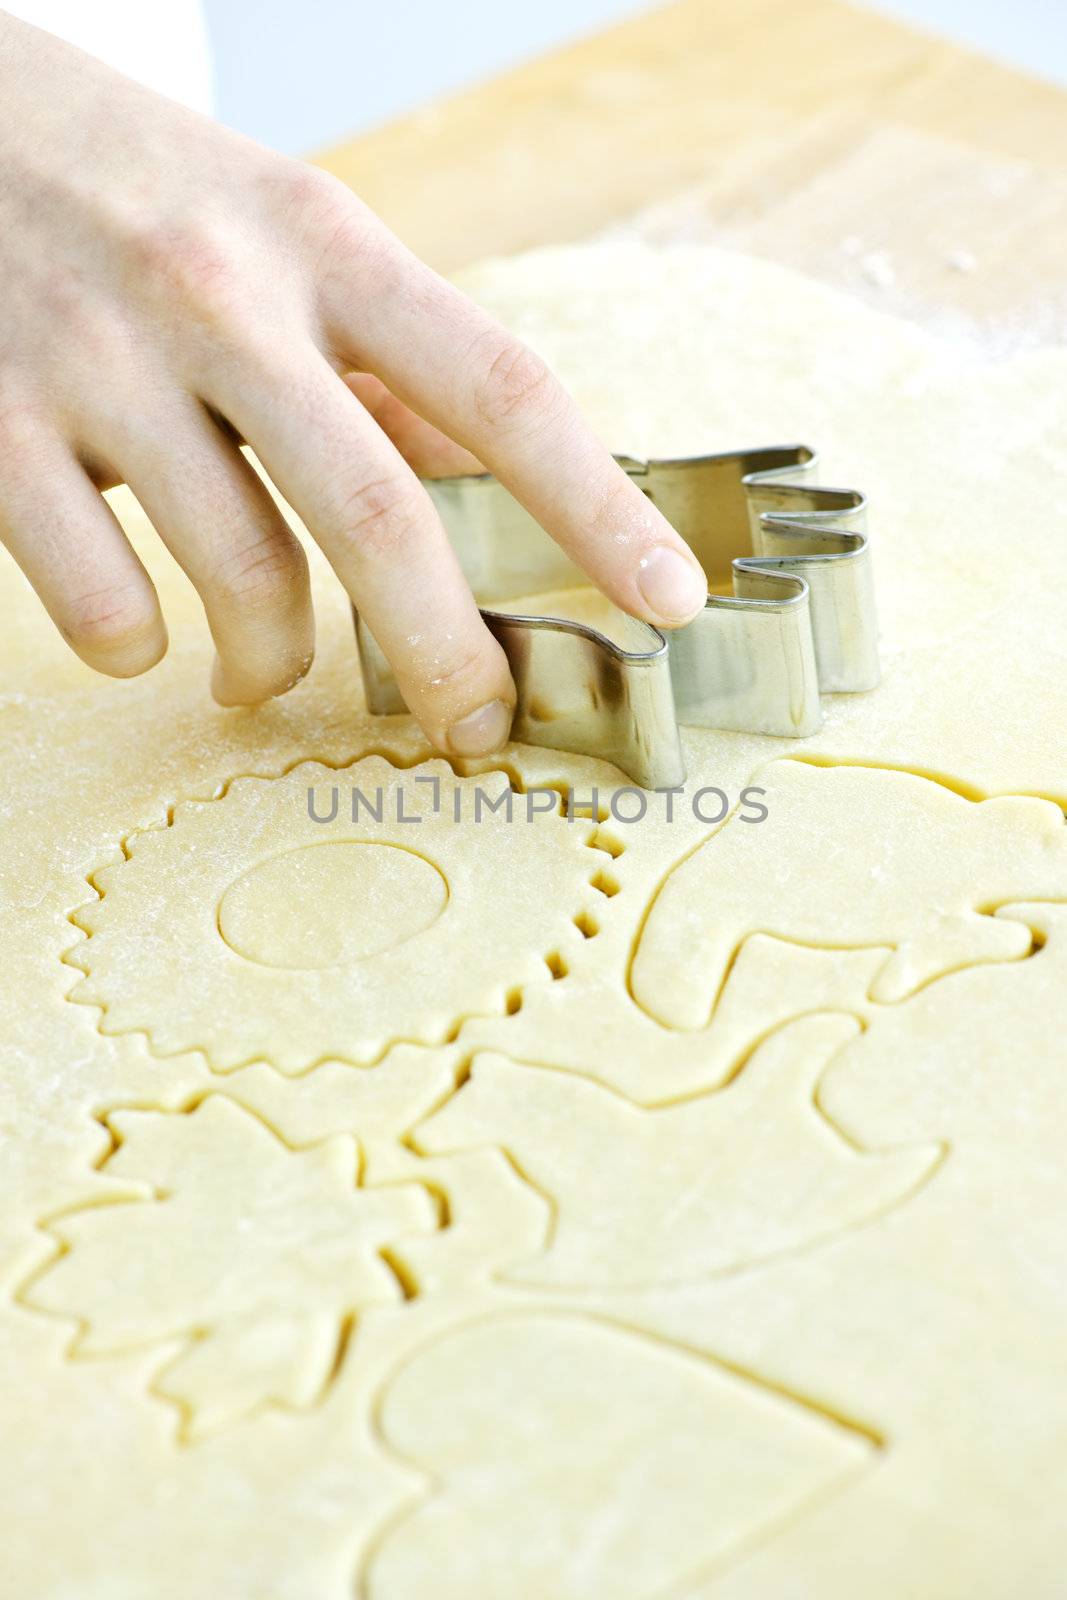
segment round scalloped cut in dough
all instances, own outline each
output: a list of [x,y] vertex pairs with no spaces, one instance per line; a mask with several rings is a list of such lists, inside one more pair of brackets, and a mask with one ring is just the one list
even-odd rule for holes
[[[102,899],[77,913],[89,938],[66,957],[87,974],[71,997],[103,1008],[103,1033],[145,1032],[159,1055],[200,1049],[216,1070],[227,1071],[259,1059],[296,1074],[327,1058],[369,1065],[401,1039],[440,1044],[470,1015],[503,1010],[514,989],[566,967],[565,951],[581,943],[599,894],[590,883],[603,856],[586,842],[592,829],[552,812],[482,808],[474,821],[477,792],[497,802],[511,789],[503,772],[460,779],[440,760],[401,773],[380,757],[367,757],[341,774],[309,762],[278,779],[238,778],[219,799],[178,805],[170,826],[137,835],[127,843],[128,857],[95,876]],[[382,812],[380,821],[346,804],[353,786]],[[337,816],[329,816],[332,790],[338,790]]]

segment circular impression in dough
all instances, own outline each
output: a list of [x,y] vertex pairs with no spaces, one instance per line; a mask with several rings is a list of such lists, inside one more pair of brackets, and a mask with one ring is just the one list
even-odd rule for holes
[[293,970],[338,967],[396,948],[430,927],[442,913],[448,901],[448,884],[440,869],[415,851],[376,841],[330,841],[291,849],[242,872],[223,895],[219,905],[218,926],[223,939],[237,953],[261,965]]
[[135,834],[127,841],[125,859],[93,876],[99,899],[73,918],[89,937],[65,957],[86,974],[70,998],[101,1007],[103,1033],[144,1032],[158,1055],[198,1049],[218,1071],[265,1059],[286,1073],[299,1073],[328,1058],[370,1065],[397,1041],[437,1044],[453,1037],[465,1017],[505,1011],[522,985],[566,970],[566,952],[588,937],[604,895],[591,884],[602,858],[590,839],[593,825],[529,807],[500,771],[462,779],[439,759],[403,771],[374,755],[340,772],[309,761],[278,778],[237,777],[216,800],[179,802],[168,826]]

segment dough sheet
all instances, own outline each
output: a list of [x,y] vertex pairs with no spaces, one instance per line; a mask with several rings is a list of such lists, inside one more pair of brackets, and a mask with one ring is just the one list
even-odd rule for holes
[[[1067,351],[1048,348],[993,363],[778,268],[716,249],[618,245],[544,251],[474,269],[464,285],[553,362],[616,452],[672,456],[802,439],[822,451],[825,479],[868,491],[885,675],[877,692],[827,697],[824,728],[806,742],[685,729],[686,792],[644,808],[607,763],[520,745],[479,766],[436,758],[409,720],[364,711],[347,604],[312,546],[319,658],[304,685],[258,710],[221,712],[207,696],[211,648],[197,599],[124,489],[109,496],[158,585],[173,643],[164,663],[133,683],[98,679],[66,652],[19,572],[3,559],[0,1082],[0,1592],[28,1600],[451,1600],[1062,1600],[1067,1564],[1067,1167],[1067,621],[1062,592],[1067,466]],[[690,802],[700,788],[722,790],[728,814],[711,823]],[[758,788],[767,817],[747,821],[738,797]]]

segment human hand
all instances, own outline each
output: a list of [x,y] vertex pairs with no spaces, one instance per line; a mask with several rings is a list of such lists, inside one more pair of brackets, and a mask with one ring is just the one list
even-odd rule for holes
[[120,678],[148,670],[166,651],[166,631],[153,585],[99,491],[124,480],[200,594],[217,652],[212,688],[221,704],[256,703],[296,684],[312,663],[314,632],[305,555],[237,444],[246,441],[323,550],[389,659],[404,697],[435,746],[458,755],[487,754],[506,740],[515,694],[504,653],[485,626],[419,476],[492,470],[611,599],[628,612],[667,627],[689,620],[704,604],[707,584],[689,549],[596,440],[564,389],[534,354],[412,255],[348,189],[322,172],[278,155],[147,90],[47,34],[0,13],[0,532],[74,651],[93,667]]

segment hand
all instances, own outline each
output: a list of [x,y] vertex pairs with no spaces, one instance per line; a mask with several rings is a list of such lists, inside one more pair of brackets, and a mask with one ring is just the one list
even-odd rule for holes
[[125,480],[200,594],[217,651],[212,690],[222,704],[252,703],[286,691],[309,670],[314,646],[306,557],[238,445],[244,439],[322,548],[389,659],[404,697],[435,746],[459,755],[485,754],[506,741],[515,695],[505,657],[485,626],[418,475],[492,470],[613,601],[632,614],[669,626],[689,620],[705,602],[706,581],[687,547],[595,439],[564,389],[535,355],[407,251],[347,188],[321,172],[275,154],[142,88],[62,42],[0,12],[0,534],[67,640],[89,665],[121,678],[148,670],[166,651],[166,631],[153,585],[98,490]]

